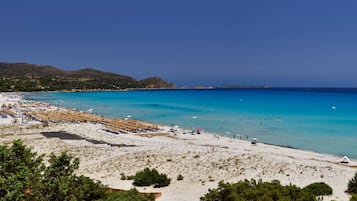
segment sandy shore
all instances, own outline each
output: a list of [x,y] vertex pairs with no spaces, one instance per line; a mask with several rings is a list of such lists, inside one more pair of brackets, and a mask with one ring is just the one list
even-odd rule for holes
[[[262,144],[253,145],[249,142],[222,137],[218,140],[209,134],[194,135],[188,134],[179,134],[175,135],[165,130],[160,133],[142,134],[123,134],[115,135],[101,130],[102,125],[89,123],[75,124],[69,124],[52,124],[47,127],[37,126],[25,126],[19,125],[8,127],[3,127],[0,143],[5,144],[9,143],[14,139],[21,138],[39,154],[58,153],[66,151],[81,159],[81,165],[78,174],[83,174],[99,180],[113,188],[128,189],[132,188],[131,181],[121,180],[121,174],[132,175],[145,167],[156,168],[159,172],[166,173],[172,180],[169,187],[156,189],[149,187],[140,187],[139,190],[145,192],[162,192],[162,196],[157,200],[198,200],[200,196],[207,192],[209,188],[216,187],[218,181],[223,180],[229,182],[235,182],[247,178],[262,179],[266,181],[278,179],[284,184],[292,183],[300,186],[304,186],[313,182],[325,182],[332,186],[335,193],[326,200],[348,200],[348,196],[344,193],[349,179],[353,176],[357,169],[352,166],[357,164],[354,160],[349,166],[338,163],[341,158],[312,152]],[[53,132],[71,133],[83,138],[75,139],[61,139],[57,137],[48,137],[44,134]],[[180,173],[185,177],[182,181],[175,180]],[[103,143],[94,143],[90,140],[96,140]]]
[[[334,190],[334,194],[324,199],[329,200],[347,201],[349,196],[343,192],[347,189],[348,180],[355,174],[357,162],[353,161],[347,165],[339,163],[340,157],[300,150],[270,145],[261,144],[253,145],[249,142],[225,137],[216,138],[210,134],[193,135],[180,133],[174,134],[169,131],[170,127],[163,127],[159,132],[140,134],[112,134],[102,130],[103,125],[90,123],[64,123],[50,124],[44,127],[41,123],[37,122],[22,124],[11,124],[8,119],[0,119],[0,144],[7,144],[17,138],[23,139],[27,145],[31,147],[40,154],[59,153],[66,150],[73,155],[80,158],[81,163],[77,174],[82,174],[98,180],[112,188],[127,189],[133,188],[132,181],[121,180],[121,174],[132,175],[146,167],[155,168],[161,173],[165,173],[172,179],[170,186],[162,188],[141,187],[137,190],[144,192],[162,192],[162,196],[157,201],[189,201],[198,200],[201,195],[208,192],[208,189],[216,187],[219,181],[234,182],[245,179],[260,179],[267,181],[278,179],[284,184],[295,184],[302,187],[314,182],[324,182],[330,185]],[[66,133],[73,134],[78,137],[60,138]],[[175,180],[180,173],[185,178],[181,181]]]

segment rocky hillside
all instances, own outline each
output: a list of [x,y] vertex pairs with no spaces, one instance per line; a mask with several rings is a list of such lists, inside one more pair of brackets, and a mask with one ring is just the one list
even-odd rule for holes
[[65,71],[52,66],[42,65],[38,65],[23,63],[0,63],[0,91],[45,91],[66,90],[70,91],[77,90],[115,90],[124,89],[147,88],[173,88],[175,85],[157,77],[148,78],[143,80],[137,80],[129,76],[106,72],[88,68],[75,71]]

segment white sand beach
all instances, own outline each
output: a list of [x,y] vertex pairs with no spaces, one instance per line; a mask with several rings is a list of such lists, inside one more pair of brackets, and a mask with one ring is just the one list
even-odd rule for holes
[[[325,200],[347,201],[349,197],[345,192],[348,181],[357,171],[357,161],[353,160],[348,164],[340,164],[340,157],[312,152],[264,144],[260,143],[253,145],[249,142],[225,137],[216,138],[213,134],[206,133],[193,135],[188,133],[179,132],[175,134],[169,131],[170,127],[160,126],[160,130],[155,132],[116,134],[110,133],[103,130],[103,125],[98,123],[50,123],[46,125],[36,121],[21,122],[13,123],[13,117],[0,118],[0,144],[8,144],[15,139],[21,139],[40,154],[58,153],[66,151],[79,158],[81,162],[77,174],[82,174],[98,180],[112,188],[125,189],[133,188],[132,181],[121,180],[121,174],[132,175],[146,167],[155,168],[161,173],[167,174],[171,179],[171,184],[167,187],[162,188],[142,187],[136,188],[141,192],[161,192],[162,194],[158,201],[192,201],[197,200],[211,188],[215,188],[220,180],[227,182],[235,182],[246,179],[260,179],[267,181],[278,179],[284,184],[294,184],[302,187],[314,182],[324,182],[330,185],[334,191],[332,196],[325,197]],[[83,138],[81,139],[61,139],[57,137],[50,138],[44,135],[50,132],[72,133]],[[1,97],[1,105],[10,103],[7,98]],[[176,178],[180,174],[185,178],[179,182]],[[102,141],[100,143],[94,143],[90,140]]]

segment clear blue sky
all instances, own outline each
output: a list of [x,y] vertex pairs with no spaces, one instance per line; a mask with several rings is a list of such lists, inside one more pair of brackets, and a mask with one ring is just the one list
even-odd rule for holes
[[123,1],[117,0],[61,0],[56,1],[44,0],[1,0],[0,5],[0,61],[9,62],[23,62],[52,65],[67,70],[72,70],[88,67],[132,76],[138,79],[154,76],[158,76],[180,85],[219,85],[226,84],[292,86],[342,86],[357,87],[357,1],[351,0],[219,0],[180,0],[176,1],[134,0]]

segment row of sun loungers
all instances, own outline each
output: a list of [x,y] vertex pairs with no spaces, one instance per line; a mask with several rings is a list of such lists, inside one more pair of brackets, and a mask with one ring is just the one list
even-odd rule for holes
[[54,123],[65,122],[86,122],[99,123],[104,125],[103,130],[114,133],[127,133],[131,132],[138,133],[136,132],[156,131],[159,129],[158,125],[131,119],[112,119],[106,118],[96,115],[64,109],[60,109],[56,110],[46,110],[28,111],[23,113],[28,117],[42,122],[50,122]]
[[112,119],[106,124],[104,129],[115,133],[119,132],[122,133],[132,132],[136,133],[139,132],[152,131],[156,131],[159,129],[157,125],[143,122],[137,120],[129,119]]
[[30,104],[21,106],[22,115],[17,114],[14,110],[14,108],[19,109],[19,105],[12,105],[1,105],[0,116],[5,116],[3,117],[11,116],[16,118],[21,116],[30,120],[36,120],[42,122],[60,123],[61,122],[78,122],[76,123],[86,122],[99,123],[103,125],[103,130],[114,133],[134,133],[152,131],[158,131],[159,129],[158,125],[144,122],[132,119],[114,119],[106,118],[88,113],[75,111],[66,109],[51,108],[50,105],[36,105]]
[[93,115],[77,112],[69,110],[40,110],[38,111],[33,111],[25,112],[25,116],[26,115],[30,117],[39,121],[46,122],[51,122],[55,123],[62,122],[97,122],[102,121],[103,118]]
[[16,112],[12,111],[12,105],[7,105],[9,106],[3,105],[2,104],[0,111],[0,116],[3,117],[9,117],[7,116],[15,117],[17,116]]

